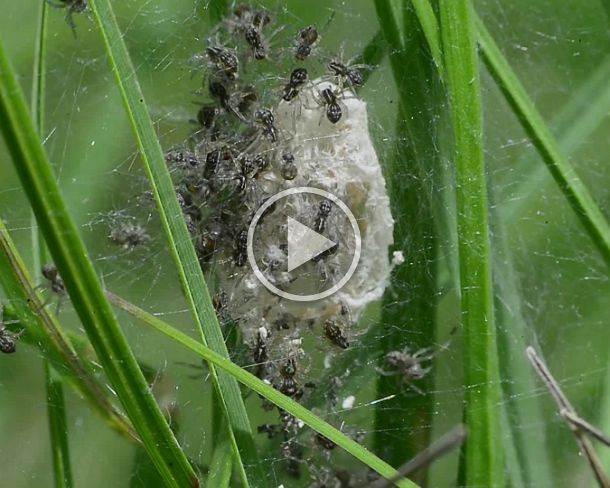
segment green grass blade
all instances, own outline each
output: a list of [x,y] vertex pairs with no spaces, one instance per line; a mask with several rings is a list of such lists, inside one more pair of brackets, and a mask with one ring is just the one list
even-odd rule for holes
[[34,211],[50,252],[65,283],[73,305],[91,341],[99,360],[150,456],[159,471],[169,486],[198,486],[198,480],[162,415],[106,299],[80,236],[68,213],[38,135],[29,116],[24,98],[14,73],[5,55],[4,47],[0,42],[0,126],[22,184]]
[[55,488],[71,488],[73,485],[70,463],[68,440],[68,432],[62,380],[52,369],[49,364],[45,359],[44,365],[45,370],[48,420],[49,424],[54,473]]
[[[407,261],[393,270],[391,282],[382,302],[381,322],[373,330],[374,337],[368,342],[376,345],[374,356],[382,359],[386,353],[407,347],[416,350],[434,345],[436,307],[437,217],[434,206],[436,183],[442,172],[436,141],[439,115],[445,102],[437,71],[413,5],[402,2],[402,9],[392,8],[392,3],[381,0],[375,3],[381,29],[392,49],[389,56],[400,99],[397,124],[396,144],[392,152],[384,158],[384,172],[395,222],[394,231],[395,250],[401,250]],[[396,394],[405,390],[401,376],[380,376],[377,381],[376,398],[390,398],[375,407],[374,451],[391,464],[399,466],[429,445],[433,394],[414,395]],[[432,391],[433,377],[432,373],[417,383],[418,388],[425,392]],[[425,482],[423,472],[418,480]],[[408,38],[408,42],[402,43],[403,36]]]
[[[405,44],[405,35],[401,22],[402,16],[401,14],[403,6],[401,0],[375,0],[375,6],[382,34],[388,44],[396,51],[403,51]],[[398,73],[402,73],[402,70],[395,70],[394,71],[395,78]]]
[[122,414],[111,404],[106,395],[107,388],[103,387],[99,382],[80,360],[72,344],[53,315],[44,306],[44,300],[35,290],[35,286],[31,279],[23,261],[14,244],[3,221],[0,219],[0,283],[10,301],[10,306],[5,306],[19,321],[18,328],[26,331],[25,335],[21,338],[21,342],[27,342],[39,348],[43,354],[51,363],[54,369],[70,380],[79,393],[87,399],[113,429],[129,439],[137,441],[137,435]]
[[365,85],[370,77],[375,71],[376,66],[381,63],[387,52],[387,45],[382,31],[380,29],[369,42],[362,51],[361,54],[354,59],[354,64],[364,64],[370,66],[372,69],[367,69],[362,72],[363,78],[363,85]]
[[458,213],[458,235],[462,316],[465,350],[464,356],[466,391],[465,419],[469,431],[462,471],[465,486],[503,486],[504,472],[501,450],[501,418],[498,408],[501,401],[494,316],[485,167],[483,153],[479,70],[475,42],[471,6],[469,0],[441,0],[440,5],[442,38],[455,142],[456,193]]
[[213,426],[213,440],[214,450],[210,464],[210,469],[207,478],[207,485],[219,488],[228,488],[231,478],[233,464],[232,459],[232,449],[228,433],[226,421],[217,395],[213,391],[213,418],[218,420]]
[[437,19],[431,4],[429,0],[411,0],[422,30],[424,34],[433,59],[441,79],[445,77],[443,62],[442,51],[439,27]]
[[206,2],[205,8],[208,12],[208,16],[213,26],[218,23],[226,17],[229,11],[229,4],[228,0],[213,0]]
[[[570,99],[552,120],[550,126],[556,128],[557,139],[564,154],[569,156],[593,133],[606,118],[610,108],[610,55],[607,55],[589,77],[574,93],[570,94]],[[545,185],[549,185],[548,170],[545,165],[531,165],[531,158],[522,157],[515,164],[516,171],[524,176],[521,183],[511,190],[515,195],[519,195],[519,199],[512,199],[503,205],[502,211],[506,216],[507,223],[511,223],[517,219],[533,205],[537,205],[539,196]],[[595,103],[589,102],[595,99]]]
[[40,7],[38,27],[35,50],[33,73],[33,81],[31,99],[31,107],[32,119],[36,128],[41,135],[44,127],[45,88],[46,82],[46,57],[47,19],[48,2],[41,2]]
[[[397,471],[353,440],[332,426],[298,403],[232,362],[151,314],[107,291],[106,293],[111,303],[182,345],[210,363],[222,369],[244,385],[270,401],[280,408],[300,419],[307,425],[329,439],[350,454],[387,479],[397,475]],[[418,487],[413,482],[404,479],[397,482],[397,486],[407,488],[414,488]]]
[[482,52],[490,71],[504,92],[506,97],[541,155],[552,175],[606,261],[610,263],[610,226],[587,188],[563,153],[559,145],[498,47],[480,19],[476,16],[475,23]]
[[[90,4],[102,35],[108,56],[132,126],[157,204],[160,218],[174,259],[186,299],[191,309],[203,342],[224,357],[229,358],[227,349],[197,257],[180,208],[158,139],[151,121],[137,77],[111,6],[109,0],[93,0]],[[262,488],[268,484],[264,467],[259,461],[248,416],[237,382],[230,376],[221,372],[217,373],[212,365],[210,372],[221,398],[228,419],[229,433],[232,439],[236,463],[243,481]]]

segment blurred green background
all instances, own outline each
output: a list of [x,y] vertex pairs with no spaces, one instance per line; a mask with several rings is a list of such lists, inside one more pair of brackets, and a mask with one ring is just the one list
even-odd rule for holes
[[[610,428],[610,375],[608,368],[610,289],[608,270],[484,66],[482,80],[492,239],[498,323],[511,338],[511,324],[520,317],[577,410],[591,422]],[[190,334],[194,331],[153,209],[138,198],[146,186],[130,128],[97,32],[85,16],[76,15],[77,38],[65,23],[63,10],[50,9],[45,144],[65,197],[106,286]],[[606,159],[610,151],[610,8],[606,0],[474,1],[474,5],[605,214],[610,215],[610,176]],[[192,129],[202,79],[188,64],[189,57],[202,51],[209,28],[205,1],[127,1],[114,5],[163,147],[168,148],[182,140]],[[0,357],[0,487],[53,486],[41,354],[26,345],[13,355]],[[119,316],[137,357],[163,375],[163,394],[179,404],[180,439],[191,458],[205,465],[209,460],[210,384],[190,377],[198,372],[177,362],[198,360],[184,356],[182,348]],[[75,486],[128,487],[134,470],[135,449],[107,428],[84,402],[67,389],[69,434]],[[323,33],[321,53],[357,55],[379,29],[371,1],[314,1],[265,4],[291,32],[309,24],[324,25],[334,10],[335,17]],[[517,428],[527,435],[546,435],[554,474],[549,487],[589,486],[592,477],[543,386],[538,385],[515,402],[539,396],[545,410],[544,423],[521,422]],[[6,2],[0,21],[0,34],[26,93],[30,93],[38,2]],[[395,134],[397,89],[386,59],[361,93],[369,105],[370,124],[382,162],[397,145],[411,143]],[[448,349],[436,359],[432,424],[422,426],[438,435],[459,421],[462,398],[459,330]],[[22,252],[29,259],[31,218],[27,201],[14,171],[4,141],[0,141],[0,212]],[[345,420],[347,430],[373,436],[374,391],[369,381],[376,375],[370,360],[375,345],[356,342],[362,373],[356,409],[327,416],[337,427]],[[446,235],[439,256],[438,343],[443,342],[458,321],[457,299],[450,266],[456,256],[451,235]],[[147,222],[153,239],[147,247],[129,253],[116,250],[107,240],[112,211],[124,211]],[[455,454],[432,470],[430,486],[455,486]],[[254,425],[275,419],[261,410],[258,398],[247,398]],[[80,327],[68,303],[62,305],[61,320],[75,329]],[[432,197],[441,202],[446,190],[432,173]],[[311,354],[323,355],[329,347],[310,337]],[[272,468],[280,452],[269,450]],[[334,454],[346,467],[351,463],[343,456]],[[523,367],[525,357],[512,358]]]

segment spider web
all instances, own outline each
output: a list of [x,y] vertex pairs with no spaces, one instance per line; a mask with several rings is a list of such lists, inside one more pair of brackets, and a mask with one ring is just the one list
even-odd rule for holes
[[[586,486],[593,478],[544,388],[536,381],[521,383],[511,371],[530,367],[511,345],[522,343],[521,335],[543,353],[559,383],[580,414],[594,424],[609,428],[604,387],[608,381],[608,269],[490,76],[483,67],[482,81],[496,306],[501,352],[510,359],[502,371],[506,395],[497,409],[528,407],[539,397],[543,414],[508,419],[514,437],[547,436],[545,455],[549,460],[553,478],[536,485],[529,479],[513,480],[516,486]],[[76,16],[77,38],[63,20],[63,11],[50,9],[45,145],[64,195],[106,287],[196,337],[148,187],[127,119],[97,32],[84,16]],[[439,250],[428,271],[436,270],[435,330],[412,342],[432,349],[428,382],[422,392],[396,377],[394,393],[381,397],[374,384],[381,373],[396,372],[387,361],[384,339],[398,331],[410,340],[415,336],[400,323],[380,325],[385,310],[410,303],[405,291],[418,284],[396,284],[396,302],[387,299],[370,307],[350,336],[350,348],[342,353],[317,331],[305,330],[296,381],[305,389],[301,402],[340,430],[373,449],[376,434],[399,442],[424,434],[436,438],[460,421],[464,397],[455,239],[439,222]],[[476,8],[605,214],[610,206],[609,178],[603,156],[608,152],[609,103],[601,104],[605,91],[594,82],[608,67],[608,17],[598,2],[536,0],[507,2],[477,1]],[[114,6],[164,150],[178,146],[196,129],[197,108],[209,98],[201,83],[206,70],[191,63],[194,55],[203,53],[209,28],[206,1],[152,2],[135,0]],[[46,423],[44,385],[39,351],[23,346],[17,355],[1,357],[0,386],[6,399],[0,410],[0,457],[12,463],[3,473],[7,486],[50,486],[52,470]],[[173,414],[178,436],[188,455],[204,473],[212,455],[211,385],[205,368],[178,347],[120,313],[119,317],[137,358],[151,369],[158,398]],[[301,28],[313,23],[321,28],[321,39],[310,66],[322,74],[325,62],[338,55],[345,61],[360,53],[379,28],[370,1],[319,2],[283,7],[281,2],[264,4],[276,19],[274,27],[286,26],[269,40],[275,56],[268,63],[268,76],[255,81],[269,100],[286,81],[292,40]],[[145,481],[144,465],[134,468],[134,448],[113,434],[86,405],[69,392],[68,407],[72,465],[77,486],[140,486]],[[304,452],[300,479],[291,478],[281,448],[282,437],[254,434],[275,486],[366,486],[368,470],[339,449],[325,450],[306,427],[295,437]],[[382,164],[410,141],[396,136],[398,92],[387,58],[376,68],[359,95],[367,102],[371,133]],[[36,6],[12,3],[0,29],[26,91],[30,91],[33,42]],[[27,201],[11,166],[5,144],[1,143],[0,209],[22,253],[29,259],[31,224]],[[416,176],[426,181],[427,197],[450,224],[455,211],[451,202],[450,161]],[[123,223],[138,223],[150,238],[132,249],[114,245],[107,236]],[[456,486],[458,456],[456,452],[434,465],[429,474],[429,486]],[[264,409],[260,398],[251,393],[245,398],[253,427],[279,423],[278,411]],[[431,399],[432,414],[421,425],[407,421],[416,414],[411,405],[422,397]],[[386,433],[376,429],[375,416],[395,416],[409,426]],[[240,344],[231,349],[234,361],[252,368],[251,350]],[[70,328],[83,333],[68,302],[62,305],[60,320]],[[351,484],[340,485],[337,472],[352,472]],[[405,256],[407,267],[413,255],[427,250],[414,248]],[[430,134],[444,130],[439,121],[430,125]],[[397,180],[415,178],[405,171]],[[412,213],[394,214],[396,222]]]

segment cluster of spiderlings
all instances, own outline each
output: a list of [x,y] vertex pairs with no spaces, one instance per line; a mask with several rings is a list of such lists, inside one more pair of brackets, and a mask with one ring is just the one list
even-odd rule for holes
[[[350,347],[352,326],[367,303],[379,298],[385,286],[390,268],[387,251],[392,239],[393,222],[378,161],[368,135],[366,104],[357,98],[356,90],[364,81],[359,67],[322,54],[321,35],[315,26],[303,26],[291,32],[279,26],[268,11],[239,4],[211,34],[202,50],[191,58],[204,69],[203,90],[208,99],[196,113],[198,128],[179,145],[168,149],[165,156],[174,178],[176,193],[203,270],[215,285],[214,304],[222,324],[236,323],[249,352],[242,362],[256,375],[296,401],[306,402],[310,391],[317,386],[308,379],[312,358],[302,349],[305,334],[313,334],[333,356]],[[312,186],[330,191],[347,203],[360,223],[360,231],[375,257],[365,258],[364,268],[340,294],[312,304],[282,300],[269,292],[254,276],[247,255],[248,229],[254,214],[268,198],[285,189],[297,186]],[[339,243],[303,266],[299,272],[330,283],[338,281],[339,267],[352,243],[344,237],[348,230],[346,220],[330,201],[303,200],[290,210],[303,222],[309,222],[312,229]],[[278,423],[260,425],[259,433],[281,438],[280,451],[288,474],[297,478],[309,458],[303,447],[317,445],[330,452],[335,445],[319,435],[304,441],[300,431],[303,423],[280,409]],[[287,247],[270,240],[258,245],[267,267],[263,272],[277,283],[295,281],[295,277],[286,271]],[[267,237],[285,234],[286,205],[276,202],[259,221]],[[139,240],[139,233],[125,229],[110,237],[120,245],[131,246],[131,234]],[[328,406],[334,407],[338,385],[325,385],[334,395]],[[284,34],[284,42],[277,41],[279,33]],[[313,457],[320,450],[311,448]],[[275,408],[266,401],[264,407]]]

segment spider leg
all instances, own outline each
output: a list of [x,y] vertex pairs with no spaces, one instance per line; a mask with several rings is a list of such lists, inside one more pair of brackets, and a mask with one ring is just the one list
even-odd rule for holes
[[386,376],[387,377],[391,376],[395,376],[399,374],[399,372],[397,371],[386,371],[381,368],[377,367],[375,367],[375,371],[382,376]]
[[70,27],[73,33],[75,39],[77,38],[76,29],[76,24],[74,21],[73,17],[74,13],[72,9],[70,7],[66,7],[66,14],[65,18],[67,23]]
[[422,396],[425,394],[423,390],[414,385],[413,382],[409,381],[405,379],[404,381],[405,383],[406,384],[417,393]]

